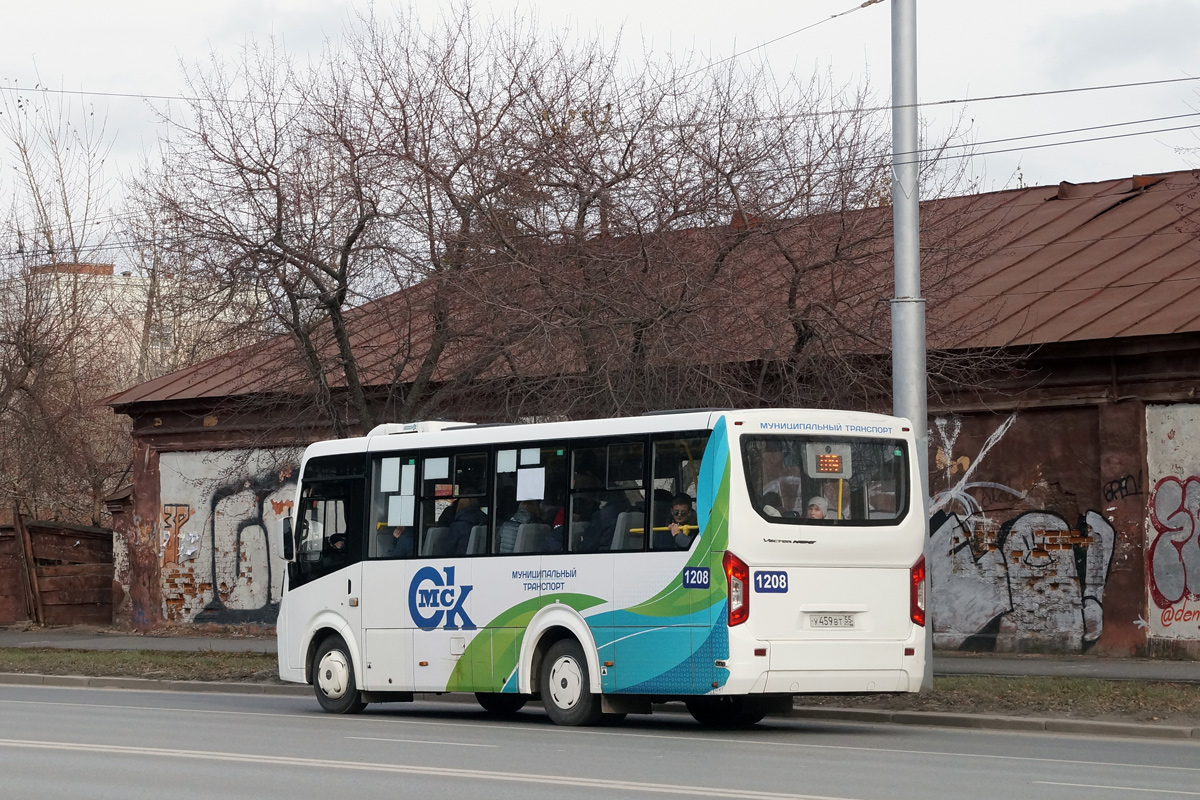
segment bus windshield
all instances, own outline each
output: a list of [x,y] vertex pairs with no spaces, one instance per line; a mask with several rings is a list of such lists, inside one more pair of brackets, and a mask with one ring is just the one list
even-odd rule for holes
[[852,526],[893,524],[904,517],[909,509],[907,446],[903,440],[856,437],[812,437],[792,435],[746,435],[740,438],[750,500],[760,516],[772,523]]

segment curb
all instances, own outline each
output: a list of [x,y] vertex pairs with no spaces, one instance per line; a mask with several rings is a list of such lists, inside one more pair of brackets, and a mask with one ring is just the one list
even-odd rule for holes
[[[1200,728],[1088,720],[1059,719],[937,712],[892,711],[816,706],[796,706],[791,713],[791,718],[826,721],[910,725],[966,729],[1083,734],[1087,735],[1200,741]],[[308,685],[165,680],[125,677],[98,677],[17,673],[0,673],[0,684],[61,687],[121,689],[147,691],[169,691],[311,697],[313,691]],[[418,694],[416,698],[449,701],[463,698],[463,702],[475,702],[471,695]]]
[[833,721],[900,724],[921,726],[1030,732],[1068,733],[1107,736],[1200,741],[1200,728],[1089,720],[1059,719],[937,712],[886,711],[797,706],[793,711],[793,718]]
[[306,685],[291,685],[225,682],[163,680],[126,677],[98,677],[17,673],[0,673],[0,684],[30,685],[60,687],[91,688],[109,688],[148,691],[173,691],[239,694],[296,695],[311,696],[312,688]]

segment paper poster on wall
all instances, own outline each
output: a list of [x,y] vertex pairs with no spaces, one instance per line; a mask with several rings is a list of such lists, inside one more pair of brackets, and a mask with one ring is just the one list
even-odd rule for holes
[[393,495],[388,498],[388,507],[387,524],[391,526],[411,526],[414,520],[415,498],[411,496],[401,496]]
[[425,459],[424,465],[424,480],[443,480],[449,477],[449,458],[447,457]]
[[517,468],[517,450],[501,450],[496,452],[496,470],[498,474],[515,472]]
[[398,458],[384,458],[381,464],[380,487],[380,491],[384,493],[393,493],[397,491],[399,487],[400,473],[400,459]]
[[523,468],[518,470],[517,493],[516,501],[535,500],[544,500],[545,480],[545,468]]
[[411,464],[402,465],[400,476],[400,493],[407,496],[411,496],[415,494],[414,486],[415,482],[415,464]]

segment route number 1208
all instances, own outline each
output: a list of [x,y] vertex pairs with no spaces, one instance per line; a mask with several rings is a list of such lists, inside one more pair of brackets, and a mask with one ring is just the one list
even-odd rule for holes
[[788,590],[788,576],[786,571],[757,571],[754,576],[754,588],[756,592],[765,593],[786,593]]

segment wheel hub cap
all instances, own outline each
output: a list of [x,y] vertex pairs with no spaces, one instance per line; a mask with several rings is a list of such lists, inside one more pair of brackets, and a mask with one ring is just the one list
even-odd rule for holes
[[349,664],[344,654],[336,650],[328,653],[323,656],[318,666],[317,683],[323,694],[332,699],[339,699],[345,694],[349,681]]
[[552,665],[550,675],[551,699],[557,707],[564,709],[573,708],[578,702],[584,691],[582,673],[576,661],[568,657],[561,657]]

